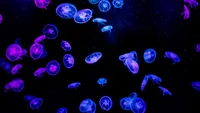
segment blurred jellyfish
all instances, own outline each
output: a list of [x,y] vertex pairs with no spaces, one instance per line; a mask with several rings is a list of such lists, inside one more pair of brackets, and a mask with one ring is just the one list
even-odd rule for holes
[[185,3],[190,4],[188,5],[192,8],[196,8],[198,6],[198,2],[195,0],[184,0]]
[[89,55],[85,58],[85,62],[88,64],[92,64],[97,62],[102,56],[102,53],[100,52],[95,52]]
[[62,107],[58,109],[57,112],[58,113],[68,113],[68,112],[67,108],[63,107]]
[[125,59],[129,58],[133,60],[138,61],[138,56],[136,51],[131,51],[130,53],[126,53],[119,56],[119,60],[121,61],[125,61]]
[[144,60],[146,63],[150,63],[154,62],[154,61],[156,58],[156,51],[153,49],[150,48],[146,50],[145,51],[143,55]]
[[106,25],[104,24],[108,21],[106,19],[100,18],[94,18],[92,21],[92,22],[97,23],[98,23],[99,26],[99,24]]
[[111,33],[112,28],[113,30],[113,26],[111,25],[108,25],[104,26],[101,30],[101,32],[105,32],[109,31]]
[[39,68],[34,72],[34,76],[40,78],[44,76],[42,75],[46,72],[46,68]]
[[113,0],[112,3],[112,4],[114,7],[115,8],[122,8],[124,4],[124,0]]
[[138,59],[138,56],[136,51],[131,51],[130,54],[130,58],[134,60],[139,63],[140,63]]
[[74,83],[70,83],[68,86],[68,89],[75,89],[81,85],[81,83],[79,82],[72,82]]
[[182,14],[180,14],[184,16],[183,17],[184,20],[189,19],[190,15],[190,12],[187,6],[185,4],[184,6],[184,10]]
[[38,8],[44,9],[48,8],[46,7],[52,2],[49,0],[34,0],[35,4]]
[[1,61],[0,62],[1,62],[0,65],[2,69],[8,73],[11,73],[11,71],[13,67],[9,62]]
[[92,4],[97,4],[100,0],[90,0],[88,1]]
[[132,92],[128,97],[131,97],[129,98],[133,99],[137,97],[137,93],[136,92]]
[[20,69],[21,71],[22,65],[21,64],[17,64],[14,66],[13,67],[11,70],[11,74],[15,75],[15,74],[19,73]]
[[105,78],[99,78],[97,81],[98,84],[103,87],[105,83],[106,84],[107,83],[107,79]]
[[196,52],[200,52],[200,44],[197,44],[196,47]]
[[65,55],[64,55],[63,59],[63,63],[65,67],[69,69],[73,67],[74,65],[74,59],[72,55],[71,54],[67,54]]
[[158,86],[158,88],[162,90],[163,94],[163,96],[169,95],[170,97],[172,95],[170,91],[167,89],[161,86]]
[[146,105],[145,101],[141,98],[136,97],[136,98],[132,100],[131,107],[130,107],[132,111],[132,112],[137,113],[145,113],[146,109]]
[[125,59],[130,58],[130,53],[127,53],[120,55],[119,58],[120,61],[125,61]]
[[32,95],[25,95],[24,97],[24,101],[29,102],[33,99],[36,98]]
[[45,58],[47,54],[47,52],[44,48],[44,46],[38,43],[35,43],[31,45],[30,50],[30,55],[32,59],[37,60],[41,58]]
[[68,42],[64,40],[61,41],[61,46],[63,50],[68,51],[70,51],[72,48],[69,42]]
[[43,41],[45,38],[46,40],[46,36],[45,35],[41,35],[37,37],[34,41],[34,43],[39,43]]
[[62,3],[58,5],[56,9],[56,11],[57,15],[61,17],[62,18],[67,19],[71,19],[75,17],[73,16],[77,13],[77,9],[73,4],[69,3]]
[[200,91],[200,82],[199,81],[195,81],[191,83],[191,85],[195,90]]
[[130,72],[134,75],[138,73],[139,69],[139,66],[137,62],[136,61],[129,58],[127,58],[124,63],[125,63],[125,64]]
[[43,99],[41,98],[35,97],[31,95],[25,95],[24,98],[25,101],[29,102],[29,104],[30,108],[34,110],[34,109],[38,109],[42,106],[43,102]]
[[[94,102],[90,99],[86,99],[82,101],[79,106],[79,111],[82,112],[87,112],[92,106]],[[92,112],[91,111],[91,113],[92,113]]]
[[93,13],[93,11],[89,9],[81,9],[83,10],[79,10],[74,16],[74,21],[79,24],[83,24],[88,22],[91,18]]
[[24,88],[24,81],[23,80],[19,78],[16,78],[14,79],[7,84],[5,86],[4,92],[8,91],[7,90],[11,89],[15,92],[19,92],[23,90]]
[[106,111],[109,111],[112,107],[112,105],[113,103],[111,98],[107,96],[104,96],[99,100],[99,104],[102,109]]
[[52,39],[52,40],[56,38],[58,35],[58,29],[55,25],[51,24],[46,24],[48,25],[45,25],[42,31],[43,33],[43,35],[45,35],[47,39]]
[[158,84],[159,86],[162,81],[162,79],[161,78],[157,76],[152,74],[149,74],[147,75],[148,77],[152,82]]
[[101,12],[108,12],[110,10],[111,6],[110,2],[107,0],[102,0],[98,3],[98,7]]
[[143,91],[146,86],[148,82],[149,77],[146,75],[145,76],[142,81],[141,86],[141,91]]
[[57,61],[53,60],[49,62],[46,66],[46,70],[49,75],[54,76],[58,74],[60,70],[60,65]]
[[177,62],[180,62],[180,59],[178,55],[177,54],[170,51],[166,51],[165,54],[165,56],[163,57],[168,58],[174,61],[173,65],[174,64]]
[[12,44],[8,46],[6,50],[6,55],[7,59],[11,61],[15,61],[21,59],[23,55],[24,56],[25,55],[27,51],[26,50],[21,48],[20,45],[16,44]]
[[3,17],[1,13],[0,15],[0,25],[2,23],[3,19]]
[[126,111],[131,109],[130,106],[132,102],[132,98],[128,97],[123,97],[120,101],[120,105],[123,110],[127,110]]

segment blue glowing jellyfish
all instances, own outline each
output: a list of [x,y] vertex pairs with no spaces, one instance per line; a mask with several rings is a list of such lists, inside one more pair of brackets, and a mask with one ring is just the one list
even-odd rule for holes
[[191,83],[192,88],[193,88],[198,91],[200,91],[200,82],[199,81],[195,81]]
[[141,91],[143,91],[146,86],[148,82],[149,76],[145,75],[142,81],[141,86]]
[[54,76],[58,74],[60,70],[60,65],[57,61],[53,60],[49,62],[46,66],[46,70],[49,75]]
[[163,94],[161,95],[165,96],[167,95],[171,96],[172,94],[169,90],[161,86],[158,86],[159,89],[162,90]]
[[110,10],[111,6],[110,2],[107,0],[102,0],[98,3],[98,7],[101,12],[108,12]]
[[11,74],[15,75],[15,74],[19,73],[20,69],[21,71],[22,65],[21,64],[17,64],[14,66],[13,67],[11,70]]
[[134,75],[138,73],[139,69],[139,66],[137,62],[136,61],[129,58],[127,58],[124,63],[125,63],[125,64],[130,72]]
[[137,97],[137,93],[136,92],[132,92],[128,97],[129,97],[133,99]]
[[96,105],[94,101],[93,102],[92,106],[91,106],[87,109],[87,113],[95,113],[96,111]]
[[45,25],[42,31],[43,33],[43,35],[45,35],[47,39],[55,39],[58,35],[58,29],[55,25],[51,24],[46,24],[48,25]]
[[74,89],[78,88],[81,84],[80,82],[72,82],[74,83],[70,83],[68,86],[68,89]]
[[148,77],[152,82],[158,84],[159,86],[162,81],[162,79],[161,78],[157,76],[152,74],[149,74],[147,75]]
[[63,63],[65,67],[69,69],[73,67],[74,65],[74,59],[72,55],[70,54],[65,54],[63,58]]
[[46,36],[45,35],[41,35],[37,37],[34,41],[34,43],[39,43],[43,41],[45,38],[46,40]]
[[24,88],[24,81],[23,80],[19,78],[16,78],[14,79],[7,84],[5,86],[4,92],[5,92],[9,89],[11,89],[15,92],[19,92],[23,90]]
[[97,23],[98,23],[99,26],[99,24],[106,25],[104,24],[108,21],[106,19],[100,18],[94,18],[92,21],[92,22]]
[[112,29],[113,29],[113,26],[111,25],[108,25],[104,26],[101,30],[101,32],[108,32],[109,30],[110,34]]
[[43,102],[43,99],[41,98],[35,98],[30,101],[30,105],[31,109],[38,109],[42,106]]
[[131,109],[130,106],[132,102],[132,98],[128,97],[123,97],[120,101],[120,105],[123,110],[127,110],[126,111]]
[[112,99],[108,96],[104,96],[99,100],[99,104],[102,109],[106,111],[109,111],[112,107],[112,103],[113,105]]
[[97,81],[97,83],[101,86],[105,86],[103,85],[107,83],[107,79],[105,78],[99,78]]
[[68,112],[67,108],[63,107],[62,107],[58,109],[57,112],[58,113],[68,113]]
[[112,4],[114,7],[115,8],[122,8],[124,4],[124,0],[113,0],[112,3]]
[[88,22],[91,18],[93,13],[93,11],[89,9],[81,9],[83,10],[79,10],[74,16],[74,21],[79,24],[83,24]]
[[119,56],[119,60],[124,62],[125,60],[125,59],[129,58],[138,62],[138,56],[136,51],[131,51],[131,52],[123,54]]
[[146,50],[145,51],[143,55],[144,60],[146,63],[150,63],[154,62],[154,61],[156,58],[156,51],[153,49],[150,48]]
[[135,61],[140,63],[138,60],[138,56],[136,51],[131,51],[130,53],[130,57],[132,60],[136,60]]
[[92,64],[97,62],[102,56],[102,53],[100,52],[95,52],[89,55],[85,58],[85,62],[88,64]]
[[90,99],[86,99],[82,101],[79,106],[79,111],[82,112],[87,112],[92,106],[94,102]]
[[24,98],[24,99],[25,102],[29,102],[36,97],[32,96],[34,95],[25,95]]
[[39,68],[34,72],[34,76],[40,78],[44,76],[42,75],[46,72],[46,68]]
[[5,72],[10,73],[11,73],[11,71],[13,67],[9,62],[2,61],[0,64],[1,67]]
[[125,59],[130,58],[130,53],[127,53],[120,55],[119,58],[120,61],[125,61]]
[[131,107],[130,107],[132,111],[132,112],[137,113],[145,113],[146,109],[146,105],[145,101],[141,98],[136,97],[136,98],[132,100]]
[[23,55],[24,56],[25,55],[27,51],[24,49],[22,49],[20,45],[16,44],[12,44],[8,46],[6,50],[6,55],[7,59],[11,61],[15,61],[21,59]]
[[73,4],[69,3],[61,3],[61,4],[57,6],[56,11],[57,15],[61,17],[62,18],[67,19],[71,19],[75,17],[73,16],[77,13],[77,9]]
[[174,61],[173,65],[174,64],[178,62],[180,62],[180,60],[179,56],[175,53],[168,51],[166,51],[165,54],[165,56],[163,57],[168,58]]
[[100,0],[90,0],[88,1],[92,4],[97,4]]
[[68,42],[64,40],[61,41],[61,46],[63,50],[68,51],[70,51],[72,48],[69,42]]
[[44,46],[38,43],[35,43],[31,45],[30,50],[30,55],[32,59],[36,60],[41,58],[45,58],[47,54],[47,52],[44,48]]

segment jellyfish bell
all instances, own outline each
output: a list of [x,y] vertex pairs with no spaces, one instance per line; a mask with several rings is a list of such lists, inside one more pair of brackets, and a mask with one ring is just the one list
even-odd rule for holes
[[86,99],[82,101],[79,106],[79,111],[82,112],[86,112],[90,109],[88,108],[91,108],[93,104],[93,101],[90,99]]
[[64,40],[61,41],[61,46],[63,50],[68,51],[70,51],[72,48],[69,42],[68,42]]
[[155,61],[156,57],[156,51],[154,49],[150,48],[146,50],[145,51],[143,55],[144,61],[147,63],[151,63]]
[[16,44],[12,44],[8,46],[6,50],[6,55],[7,59],[11,61],[15,61],[21,59],[23,55],[27,54],[26,53],[26,51],[19,46],[21,45]]
[[105,86],[103,85],[107,83],[107,79],[105,78],[99,78],[97,81],[97,83],[101,86]]
[[124,4],[124,0],[113,0],[112,3],[112,4],[114,7],[115,8],[121,8],[121,10]]
[[179,56],[175,53],[170,51],[166,51],[165,54],[165,56],[163,57],[168,58],[174,61],[173,65],[174,64],[178,62],[180,62],[180,60]]
[[132,98],[130,97],[123,97],[120,101],[120,105],[122,109],[127,111],[131,109],[130,106],[132,102]]
[[112,28],[113,30],[113,26],[111,25],[108,25],[104,26],[101,30],[101,32],[105,32],[109,31],[111,33]]
[[29,50],[30,53],[29,53],[32,59],[36,60],[42,58],[46,57],[47,53],[45,49],[44,50],[44,46],[38,43],[33,43],[30,48],[30,52]]
[[110,10],[111,6],[110,2],[107,0],[102,0],[98,3],[98,7],[101,12],[108,12]]
[[38,109],[42,106],[43,102],[43,99],[41,98],[35,98],[30,101],[30,105],[31,109]]
[[90,9],[81,9],[83,10],[79,10],[74,16],[74,21],[79,24],[83,24],[88,22],[92,17],[93,11]]
[[85,58],[85,62],[88,64],[93,64],[97,62],[102,56],[102,53],[100,52],[95,52],[89,55]]
[[129,58],[127,58],[124,63],[125,63],[125,64],[130,72],[134,75],[138,73],[139,71],[139,66],[137,62],[136,61]]
[[77,13],[77,9],[73,4],[69,3],[62,3],[58,5],[56,9],[56,12],[59,17],[66,19],[71,19],[75,17],[73,16]]
[[53,40],[53,39],[57,38],[58,34],[58,28],[53,24],[48,24],[44,26],[42,31],[43,33],[43,35],[45,35],[47,39]]
[[65,55],[64,55],[63,59],[63,63],[65,67],[69,69],[73,67],[74,65],[74,59],[72,55],[71,54],[67,54]]
[[4,92],[5,92],[9,89],[11,89],[15,92],[19,92],[23,90],[24,88],[24,84],[23,80],[19,78],[16,78],[12,80],[12,81],[5,85],[5,87]]
[[136,98],[132,100],[131,107],[131,111],[135,113],[145,113],[146,109],[146,105],[145,101],[141,98],[136,97]]
[[55,60],[50,61],[46,66],[46,69],[47,73],[51,76],[55,76],[59,73],[60,69],[60,64]]
[[44,76],[42,75],[46,72],[46,68],[39,68],[34,72],[34,76],[40,78]]
[[11,70],[11,74],[15,75],[15,74],[19,73],[20,69],[21,71],[22,65],[21,64],[17,64],[14,66],[13,67]]
[[100,98],[99,103],[100,106],[103,110],[108,111],[112,108],[112,103],[113,105],[112,99],[108,96],[102,96],[104,97]]

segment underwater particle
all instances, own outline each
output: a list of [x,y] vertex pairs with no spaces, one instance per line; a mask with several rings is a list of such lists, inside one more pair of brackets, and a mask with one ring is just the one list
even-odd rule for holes
[[64,19],[71,19],[75,17],[73,16],[77,13],[77,9],[73,4],[69,3],[62,3],[58,5],[56,9],[56,14],[60,17]]
[[146,75],[145,75],[142,81],[141,86],[141,91],[143,91],[146,86],[148,82],[149,77]]
[[15,74],[19,73],[20,69],[21,71],[22,65],[21,64],[17,64],[14,66],[13,67],[11,70],[11,74],[15,75]]
[[112,103],[113,105],[112,99],[108,96],[104,96],[99,100],[99,104],[102,109],[106,111],[109,111],[112,107]]
[[141,98],[136,97],[136,98],[132,100],[131,107],[132,112],[137,113],[145,113],[146,109],[146,105],[145,101]]
[[43,33],[43,35],[45,35],[47,39],[53,40],[53,39],[57,38],[58,34],[58,28],[53,24],[48,24],[46,25],[45,25],[42,31]]
[[0,15],[0,25],[2,23],[3,19],[3,17],[1,13]]
[[161,95],[165,96],[167,95],[171,96],[172,95],[171,92],[167,89],[161,86],[158,86],[158,88],[162,90],[163,94]]
[[80,82],[72,82],[74,83],[70,83],[68,86],[68,89],[74,89],[78,88],[81,84]]
[[47,72],[50,76],[54,76],[58,74],[60,70],[60,64],[55,60],[50,61],[46,66],[46,70]]
[[103,87],[105,83],[106,84],[107,83],[107,79],[105,78],[99,78],[97,81],[98,84]]
[[122,8],[124,4],[124,0],[113,0],[112,3],[112,4],[114,7],[115,8]]
[[197,44],[196,47],[196,52],[200,52],[200,44]]
[[52,2],[49,0],[34,0],[35,5],[39,8],[43,9],[47,9],[47,6]]
[[198,6],[198,2],[195,0],[184,0],[185,3],[190,4],[188,5],[192,8],[196,8]]
[[100,24],[105,25],[105,23],[108,21],[106,19],[100,18],[94,18],[92,21],[92,22]]
[[65,67],[69,69],[73,67],[74,65],[74,59],[72,55],[70,54],[65,54],[63,58],[63,63]]
[[7,59],[11,61],[15,61],[21,59],[23,55],[27,54],[26,53],[25,51],[27,50],[21,48],[20,45],[16,44],[12,44],[8,46],[6,50],[6,55]]
[[38,109],[42,106],[43,102],[43,99],[41,98],[33,98],[30,102],[30,108],[33,109]]
[[159,77],[153,74],[149,74],[147,75],[148,77],[152,82],[157,84],[160,85],[160,84],[162,81],[163,80]]
[[58,109],[57,112],[58,113],[68,113],[68,112],[67,108],[63,107],[62,107]]
[[45,38],[46,40],[46,36],[45,35],[41,35],[37,37],[34,41],[34,43],[39,43],[43,41]]
[[183,19],[185,20],[190,18],[190,12],[187,6],[185,4],[184,7],[184,11],[180,14],[183,15]]
[[89,9],[81,9],[83,10],[79,10],[74,16],[74,21],[79,24],[83,24],[88,22],[92,17],[93,11]]
[[46,72],[46,68],[39,68],[34,72],[34,76],[40,78],[44,76],[42,75]]
[[124,63],[125,63],[125,64],[130,72],[134,75],[138,73],[139,71],[139,66],[137,62],[136,61],[129,58],[127,58]]
[[173,64],[178,63],[176,62],[180,62],[180,60],[179,56],[175,53],[170,51],[166,51],[165,54],[165,56],[163,57],[168,58],[172,60],[173,60]]
[[61,41],[61,46],[63,50],[68,51],[70,51],[72,48],[69,42],[68,42],[64,40]]
[[94,102],[90,99],[86,99],[82,101],[79,106],[79,111],[82,112],[87,112],[92,106]]
[[4,92],[5,92],[9,89],[11,89],[15,92],[19,92],[23,90],[24,88],[24,81],[23,80],[19,78],[16,78],[14,79],[7,84],[5,86]]
[[108,32],[109,30],[110,34],[112,29],[113,29],[113,26],[111,25],[108,25],[104,26],[101,30],[101,32]]
[[110,2],[107,0],[102,0],[98,3],[98,7],[101,12],[108,12],[110,10],[111,6]]
[[11,73],[11,71],[13,67],[9,62],[4,62],[4,60],[1,64],[0,63],[1,67],[5,72],[10,73]]
[[144,61],[147,63],[151,63],[155,61],[156,57],[156,51],[154,49],[150,48],[146,50],[145,51],[143,55]]
[[131,97],[129,98],[133,99],[137,97],[137,93],[136,92],[132,92],[128,97]]
[[97,4],[100,0],[90,0],[88,1],[92,4]]
[[127,111],[131,109],[130,106],[132,102],[132,98],[128,97],[122,97],[124,98],[120,99],[120,105],[122,109]]
[[198,81],[193,81],[191,84],[192,88],[193,88],[198,91],[200,91],[200,82]]
[[95,52],[91,54],[90,54],[85,58],[85,62],[88,64],[93,64],[97,62],[102,56],[102,53],[100,52]]
[[41,58],[42,58],[46,57],[47,53],[47,52],[44,48],[44,46],[38,43],[35,43],[31,45],[30,50],[30,55],[32,59],[37,60]]

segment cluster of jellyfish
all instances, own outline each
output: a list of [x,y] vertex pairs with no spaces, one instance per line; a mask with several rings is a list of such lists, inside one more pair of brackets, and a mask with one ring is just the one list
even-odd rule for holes
[[196,8],[198,6],[198,2],[195,0],[184,0],[184,4],[185,3],[183,7],[184,10],[182,14],[180,15],[183,15],[184,20],[188,19],[189,17],[190,19],[190,12],[188,6],[192,8]]

